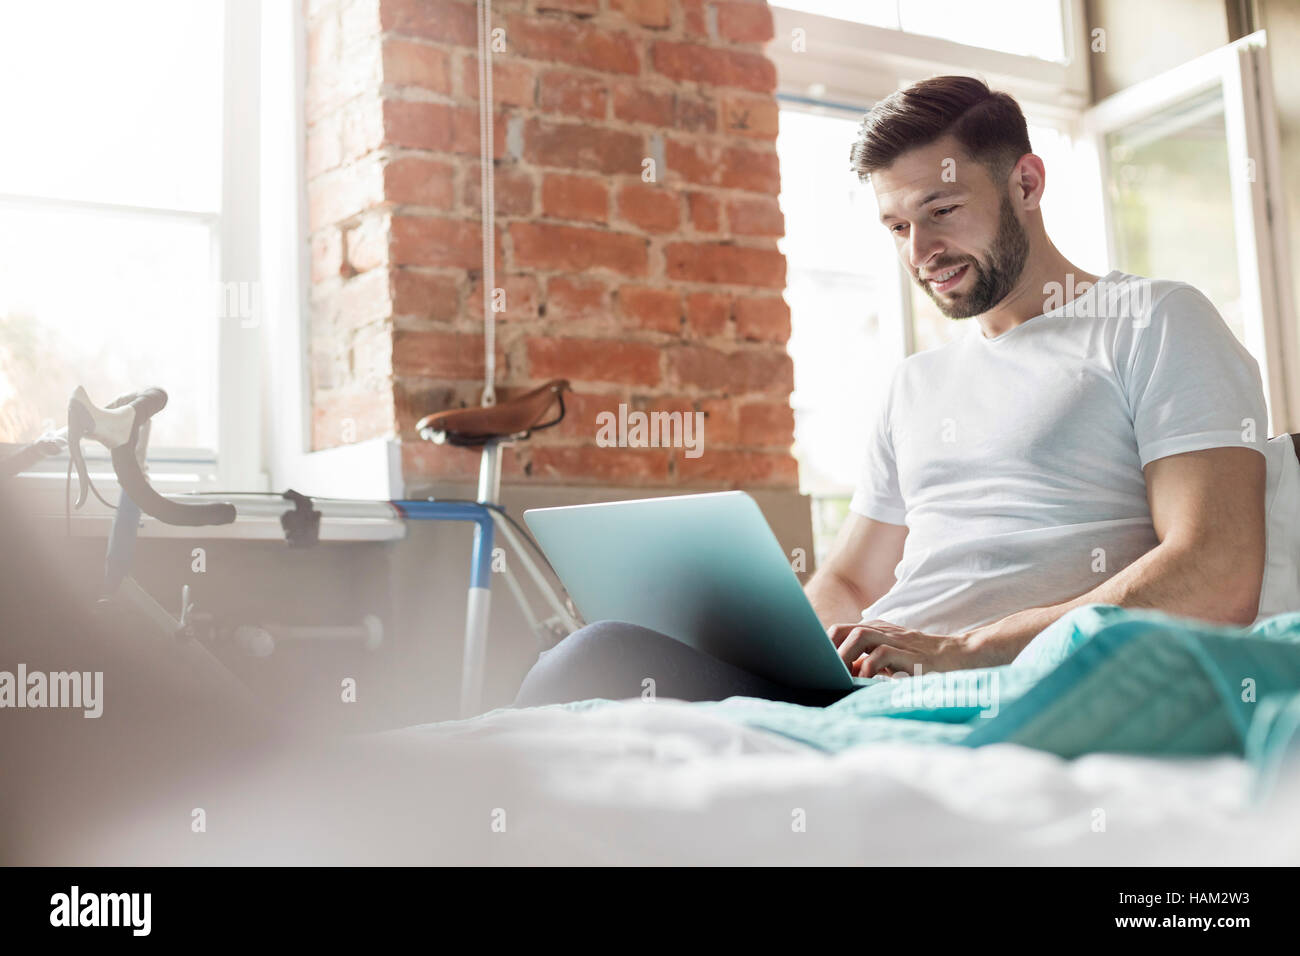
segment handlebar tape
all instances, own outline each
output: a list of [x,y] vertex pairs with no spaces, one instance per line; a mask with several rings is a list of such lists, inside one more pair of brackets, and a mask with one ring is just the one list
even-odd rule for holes
[[227,502],[191,503],[174,502],[157,493],[148,482],[140,467],[135,452],[139,430],[146,421],[166,406],[168,396],[162,389],[150,388],[133,395],[127,403],[134,407],[136,414],[130,442],[112,449],[111,456],[113,467],[121,488],[141,511],[169,525],[184,526],[209,526],[233,523],[236,518],[236,508]]
[[112,463],[121,488],[141,511],[169,525],[184,526],[207,526],[233,523],[236,518],[236,508],[227,502],[197,503],[193,504],[174,502],[157,493],[149,484],[141,470],[132,446],[125,445],[112,450]]

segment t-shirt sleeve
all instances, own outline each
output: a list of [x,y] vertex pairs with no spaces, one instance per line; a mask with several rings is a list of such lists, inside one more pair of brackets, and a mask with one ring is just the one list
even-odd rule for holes
[[849,505],[851,511],[875,520],[897,525],[905,525],[906,509],[900,490],[890,426],[897,376],[879,408],[868,441],[859,475],[858,483]]
[[1133,323],[1126,389],[1142,467],[1162,457],[1215,447],[1249,447],[1263,453],[1269,427],[1259,365],[1236,338],[1210,301],[1192,286],[1179,286],[1153,303],[1146,323]]

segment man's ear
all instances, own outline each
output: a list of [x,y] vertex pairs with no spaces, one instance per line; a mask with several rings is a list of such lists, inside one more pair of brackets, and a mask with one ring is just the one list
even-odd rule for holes
[[1033,153],[1025,153],[1016,163],[1010,172],[1008,185],[1013,204],[1026,211],[1038,210],[1045,186],[1045,169],[1042,159]]

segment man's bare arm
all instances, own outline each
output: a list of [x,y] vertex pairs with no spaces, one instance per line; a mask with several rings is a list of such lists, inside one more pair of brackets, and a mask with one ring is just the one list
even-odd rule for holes
[[831,636],[848,664],[869,653],[860,673],[871,677],[883,668],[911,671],[918,662],[928,670],[943,670],[1008,663],[1034,636],[1073,608],[1092,603],[1159,609],[1171,614],[1231,625],[1248,625],[1257,615],[1265,560],[1265,459],[1259,452],[1242,448],[1216,448],[1170,456],[1149,463],[1144,470],[1157,546],[1097,587],[1061,604],[1025,610],[961,635],[931,635],[892,626],[835,629]]
[[820,621],[827,627],[839,622],[860,620],[863,609],[871,605],[895,583],[894,570],[901,559],[908,528],[868,518],[850,511],[833,545],[832,552],[805,587],[805,591]]

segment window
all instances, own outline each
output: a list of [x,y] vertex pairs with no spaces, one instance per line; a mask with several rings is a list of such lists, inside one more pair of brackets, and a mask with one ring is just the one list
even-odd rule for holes
[[792,10],[961,43],[965,45],[1057,61],[1066,60],[1065,22],[1061,5],[1053,0],[982,0],[978,4],[966,0],[780,0],[779,6]]
[[0,441],[26,441],[64,422],[68,397],[79,383],[101,404],[126,391],[156,384],[169,392],[169,409],[154,422],[150,458],[169,462],[194,479],[248,481],[229,466],[249,460],[260,439],[255,413],[229,386],[232,375],[247,374],[256,393],[258,279],[255,254],[258,203],[257,7],[243,2],[147,0],[115,5],[91,0],[59,0],[43,3],[7,4],[0,16],[0,124],[7,140],[0,161]]

